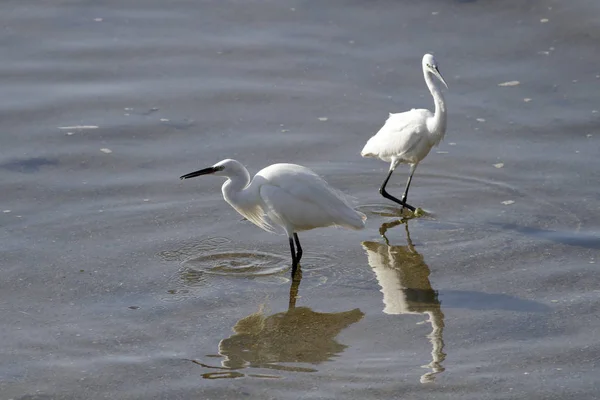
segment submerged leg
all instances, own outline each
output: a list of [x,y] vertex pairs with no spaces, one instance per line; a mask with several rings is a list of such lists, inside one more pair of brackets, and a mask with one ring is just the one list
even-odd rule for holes
[[407,208],[412,211],[416,211],[414,207],[404,202],[389,194],[385,189],[386,186],[394,170],[395,169],[390,169],[389,174],[388,174],[379,191],[382,196],[399,204],[402,206]]
[[289,237],[289,241],[292,259],[292,270],[291,274],[292,278],[294,277],[298,264],[298,262],[296,256],[296,252],[294,246],[294,239],[291,237]]
[[301,268],[300,268],[293,277],[291,282],[289,298],[288,310],[294,309],[296,306],[296,301],[297,301],[300,282],[301,282],[302,274]]
[[298,263],[302,257],[303,253],[302,248],[300,244],[299,239],[297,233],[295,233],[293,234],[294,238],[297,252],[296,255],[296,259]]
[[412,178],[417,166],[417,164],[411,164],[410,169],[410,173],[405,190],[401,201],[406,204],[407,196],[408,192],[412,179]]

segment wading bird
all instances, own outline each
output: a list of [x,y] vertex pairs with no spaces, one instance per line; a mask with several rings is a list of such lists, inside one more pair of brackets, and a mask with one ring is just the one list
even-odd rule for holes
[[354,210],[348,203],[343,194],[334,189],[315,173],[306,167],[293,164],[274,164],[259,171],[251,181],[249,171],[239,162],[231,159],[226,159],[210,167],[181,176],[182,180],[209,174],[228,178],[222,187],[223,197],[237,212],[259,227],[270,232],[276,232],[276,226],[282,227],[289,239],[292,258],[292,278],[294,277],[302,255],[302,251],[297,232],[335,225],[358,230],[364,228],[366,216]]
[[[441,90],[437,87],[432,78],[436,77],[448,88],[446,83],[439,71],[436,61],[432,55],[426,53],[422,60],[422,65],[425,81],[433,97],[435,105],[435,114],[426,109],[414,109],[402,113],[390,114],[384,126],[372,137],[368,141],[361,152],[361,156],[377,158],[391,163],[389,172],[380,189],[380,194],[384,197],[393,201],[415,212],[415,208],[406,202],[408,192],[412,177],[419,162],[425,158],[434,145],[438,145],[444,137],[446,129],[446,106]],[[385,188],[394,170],[401,163],[410,164],[410,174],[401,201],[388,193]]]

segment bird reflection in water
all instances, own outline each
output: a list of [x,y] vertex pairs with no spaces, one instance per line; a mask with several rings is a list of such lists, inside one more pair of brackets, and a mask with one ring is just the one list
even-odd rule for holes
[[[429,278],[430,270],[424,261],[423,256],[417,252],[412,243],[406,219],[382,225],[380,232],[387,243],[365,242],[361,243],[367,254],[369,264],[375,273],[383,295],[384,313],[393,315],[408,314],[427,314],[429,318],[427,322],[431,324],[433,330],[427,336],[432,346],[432,361],[424,367],[431,370],[420,377],[421,383],[433,382],[438,374],[444,371],[442,363],[447,355],[443,352],[444,344],[443,338],[444,318],[437,291],[433,290]],[[408,246],[390,246],[385,234],[386,230],[401,223],[405,224]]]
[[263,374],[244,374],[238,371],[248,367],[283,371],[302,372],[317,372],[314,368],[282,364],[293,363],[318,364],[329,360],[343,352],[347,346],[336,341],[335,337],[344,329],[363,318],[364,313],[358,309],[335,313],[322,313],[313,311],[307,307],[295,307],[302,273],[299,270],[291,284],[288,311],[266,316],[262,305],[256,312],[239,320],[233,328],[234,334],[219,343],[219,357],[223,357],[221,367],[211,366],[195,360],[191,361],[206,368],[217,369],[221,371],[202,374],[205,379],[232,378],[247,376],[265,378],[279,378],[275,375]]

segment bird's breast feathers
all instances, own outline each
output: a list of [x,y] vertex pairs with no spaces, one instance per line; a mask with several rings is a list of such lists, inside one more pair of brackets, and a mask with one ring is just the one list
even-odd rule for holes
[[431,115],[430,111],[423,109],[413,109],[407,112],[391,114],[377,134],[370,138],[360,154],[364,157],[375,157],[383,159],[387,161],[392,157],[397,157],[409,153],[423,140],[427,138],[427,120]]

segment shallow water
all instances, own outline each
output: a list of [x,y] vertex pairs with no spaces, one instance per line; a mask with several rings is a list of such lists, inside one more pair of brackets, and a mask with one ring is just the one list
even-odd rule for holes
[[[597,1],[459,1],[318,3],[301,1],[259,2],[149,1],[5,2],[0,5],[3,52],[0,68],[1,181],[0,388],[0,399],[319,398],[593,399],[598,391],[600,280],[596,264],[600,255],[599,170],[600,67],[595,53],[600,36]],[[244,220],[221,199],[219,179],[206,177],[182,182],[177,177],[225,158],[239,158],[253,173],[273,162],[305,164],[347,194],[370,219],[364,231],[325,229],[300,234],[304,250],[301,282],[290,283],[287,238],[263,232]],[[435,54],[448,85],[449,127],[445,141],[417,168],[409,199],[429,215],[399,224],[397,209],[376,192],[387,171],[386,163],[358,156],[363,145],[391,112],[433,105],[422,79],[419,60],[428,50]],[[395,171],[388,190],[400,194],[408,167]]]

